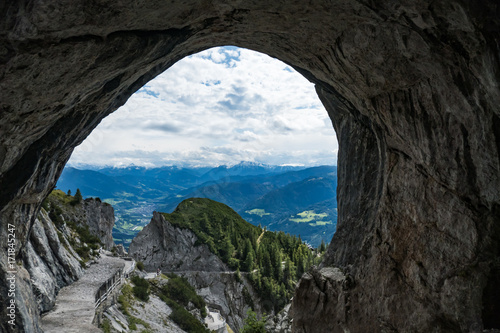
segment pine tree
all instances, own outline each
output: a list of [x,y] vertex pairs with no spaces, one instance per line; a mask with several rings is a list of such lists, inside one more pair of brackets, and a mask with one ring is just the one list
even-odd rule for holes
[[83,199],[82,195],[79,188],[77,188],[75,195],[73,199],[70,203],[70,204],[74,206],[75,205],[79,204]]
[[274,272],[274,271],[270,257],[269,252],[264,252],[262,263],[263,276],[268,277],[272,277]]
[[322,240],[319,251],[321,252],[319,253],[323,253],[326,249],[326,245],[324,241],[325,240]]
[[243,266],[243,270],[249,272],[253,271],[254,267],[254,260],[253,251],[249,251],[244,261]]
[[230,238],[226,235],[223,240],[223,244],[222,248],[220,252],[221,257],[224,262],[229,263],[229,262],[232,257],[233,253],[235,249],[231,242]]
[[79,202],[82,201],[83,197],[82,199],[82,195],[79,188],[77,188],[74,198],[76,199],[74,200]]
[[243,328],[242,333],[266,333],[265,326],[265,325],[267,318],[264,316],[259,320],[258,321],[256,313],[250,310],[247,313],[247,317],[245,320],[245,324]]
[[67,196],[71,196],[71,189],[68,189],[67,194]]

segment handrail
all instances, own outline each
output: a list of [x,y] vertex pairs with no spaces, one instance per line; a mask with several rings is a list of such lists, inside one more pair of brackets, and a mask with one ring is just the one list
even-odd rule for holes
[[[106,300],[109,295],[117,286],[121,284],[122,280],[122,276],[120,270],[118,270],[115,274],[102,284],[100,288],[97,291],[95,297],[95,305],[94,307],[96,308]],[[102,294],[100,293],[103,292]]]

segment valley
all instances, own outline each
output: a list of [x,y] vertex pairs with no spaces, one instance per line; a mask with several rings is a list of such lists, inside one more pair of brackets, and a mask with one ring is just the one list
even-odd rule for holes
[[259,225],[273,231],[282,231],[298,236],[304,241],[315,247],[319,246],[322,241],[329,242],[336,230],[337,214],[336,189],[337,181],[336,166],[321,166],[308,168],[292,166],[274,166],[245,162],[233,166],[205,167],[179,167],[173,166],[147,169],[142,167],[112,168],[105,168],[90,170],[82,170],[70,167],[65,168],[57,184],[57,188],[65,192],[71,190],[74,194],[78,188],[84,197],[96,197],[114,206],[116,221],[113,230],[114,241],[118,244],[122,244],[127,248],[136,234],[150,222],[153,211],[172,212],[179,203],[188,198],[194,197],[207,198],[221,202],[231,207],[247,221],[255,225]]

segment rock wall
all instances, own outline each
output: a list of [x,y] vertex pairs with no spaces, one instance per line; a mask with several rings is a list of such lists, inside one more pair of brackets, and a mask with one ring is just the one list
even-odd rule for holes
[[186,278],[189,282],[204,299],[209,306],[214,307],[219,310],[231,328],[235,332],[240,332],[244,325],[244,321],[247,312],[250,308],[247,297],[251,297],[255,312],[261,314],[261,308],[258,297],[254,293],[251,285],[244,278],[238,279],[234,273],[222,272],[212,272],[200,271],[198,272],[180,272],[178,274]]
[[220,272],[228,270],[225,264],[216,256],[210,252],[208,246],[204,245],[196,246],[197,236],[187,229],[183,229],[175,227],[165,219],[161,213],[154,212],[152,220],[144,229],[140,231],[132,241],[129,248],[129,255],[133,257],[136,261],[142,261],[147,271],[154,272],[159,268],[165,272],[197,271]]
[[28,242],[23,250],[23,264],[30,277],[30,283],[35,299],[37,308],[39,313],[47,312],[54,307],[57,294],[62,287],[72,284],[83,275],[82,260],[74,250],[69,241],[75,236],[65,223],[70,221],[82,226],[88,226],[91,233],[101,238],[104,244],[108,249],[114,245],[111,233],[114,222],[114,211],[111,206],[95,199],[87,199],[76,205],[71,205],[63,201],[57,196],[51,195],[48,199],[51,205],[58,205],[61,209],[60,215],[62,223],[58,229],[46,211],[42,208],[32,227]]
[[189,282],[205,300],[210,305],[216,305],[233,329],[240,330],[243,326],[243,320],[246,316],[246,312],[249,308],[243,289],[248,293],[257,306],[256,311],[260,311],[258,300],[254,295],[252,288],[245,280],[238,281],[235,275],[216,255],[212,253],[206,245],[196,245],[197,236],[189,230],[175,227],[165,219],[161,213],[154,212],[152,220],[132,241],[129,248],[129,254],[137,261],[143,261],[146,271],[155,272],[159,267],[163,273],[172,272],[187,278]]
[[61,215],[64,221],[72,222],[79,226],[84,227],[88,226],[90,234],[97,236],[101,240],[104,249],[111,250],[115,245],[112,234],[115,221],[114,209],[110,204],[103,202],[97,198],[88,198],[75,205],[68,204],[58,196],[52,195],[48,199],[63,209]]
[[112,206],[97,199],[90,198],[84,200],[83,205],[85,216],[84,220],[85,224],[89,226],[89,231],[94,235],[100,238],[103,244],[103,248],[110,251],[115,245],[112,234],[113,226],[114,228],[115,219],[114,210]]
[[[217,45],[236,45],[260,51],[287,62],[314,83],[335,127],[340,144],[338,178],[338,226],[324,267],[337,267],[353,279],[346,313],[333,295],[348,295],[335,284],[322,290],[324,309],[294,322],[295,331],[341,331],[343,326],[351,332],[408,331],[421,332],[478,331],[499,326],[500,298],[495,292],[499,284],[500,218],[500,12],[496,0],[466,1],[462,0],[370,1],[263,1],[134,1],[33,1],[23,0],[0,3],[0,189],[0,248],[7,248],[9,222],[16,228],[15,257],[21,263],[41,203],[55,183],[72,151],[102,119],[122,104],[136,89],[186,55]],[[19,305],[15,327],[0,321],[0,331],[37,332],[37,308],[26,269],[18,267],[16,300]],[[8,301],[8,254],[3,250],[0,254],[0,297],[2,305]],[[310,303],[297,303],[294,312],[316,307],[320,299],[309,298]],[[313,281],[305,279],[298,287],[297,296]],[[323,320],[316,315],[332,318],[327,327],[316,325]],[[5,318],[8,310],[1,308],[0,317]]]
[[39,311],[42,313],[52,309],[55,303],[55,299],[58,292],[61,288],[74,282],[84,273],[80,263],[80,257],[74,252],[65,235],[56,229],[55,225],[50,219],[46,212],[42,209],[32,228],[30,239],[25,248],[24,263],[26,268],[30,274],[32,287],[37,301]]

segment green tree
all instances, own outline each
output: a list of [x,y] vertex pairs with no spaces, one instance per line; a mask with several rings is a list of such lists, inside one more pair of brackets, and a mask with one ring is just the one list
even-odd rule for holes
[[293,282],[292,281],[296,276],[296,269],[292,262],[288,259],[287,259],[285,263],[284,272],[283,271],[284,276],[284,280],[287,285],[293,286]]
[[268,252],[264,252],[262,263],[262,275],[266,277],[270,277],[273,276],[274,271],[273,268],[269,253]]
[[71,200],[71,205],[74,205],[72,206],[79,204],[83,199],[82,195],[78,187],[77,189],[75,195],[72,201]]
[[71,196],[71,191],[72,190],[68,189],[67,194],[69,196]]
[[244,322],[244,326],[242,331],[240,332],[245,333],[266,333],[265,327],[265,323],[267,318],[264,316],[259,320],[256,313],[251,310],[250,309],[247,313],[247,317]]
[[220,251],[220,255],[223,261],[227,263],[229,262],[232,257],[233,253],[235,249],[231,242],[230,238],[226,236],[223,240],[223,244],[222,247]]
[[247,255],[243,263],[243,270],[249,272],[253,271],[254,267],[254,258],[253,253],[251,250]]
[[320,253],[323,253],[326,249],[326,245],[323,239],[322,241],[319,249]]

